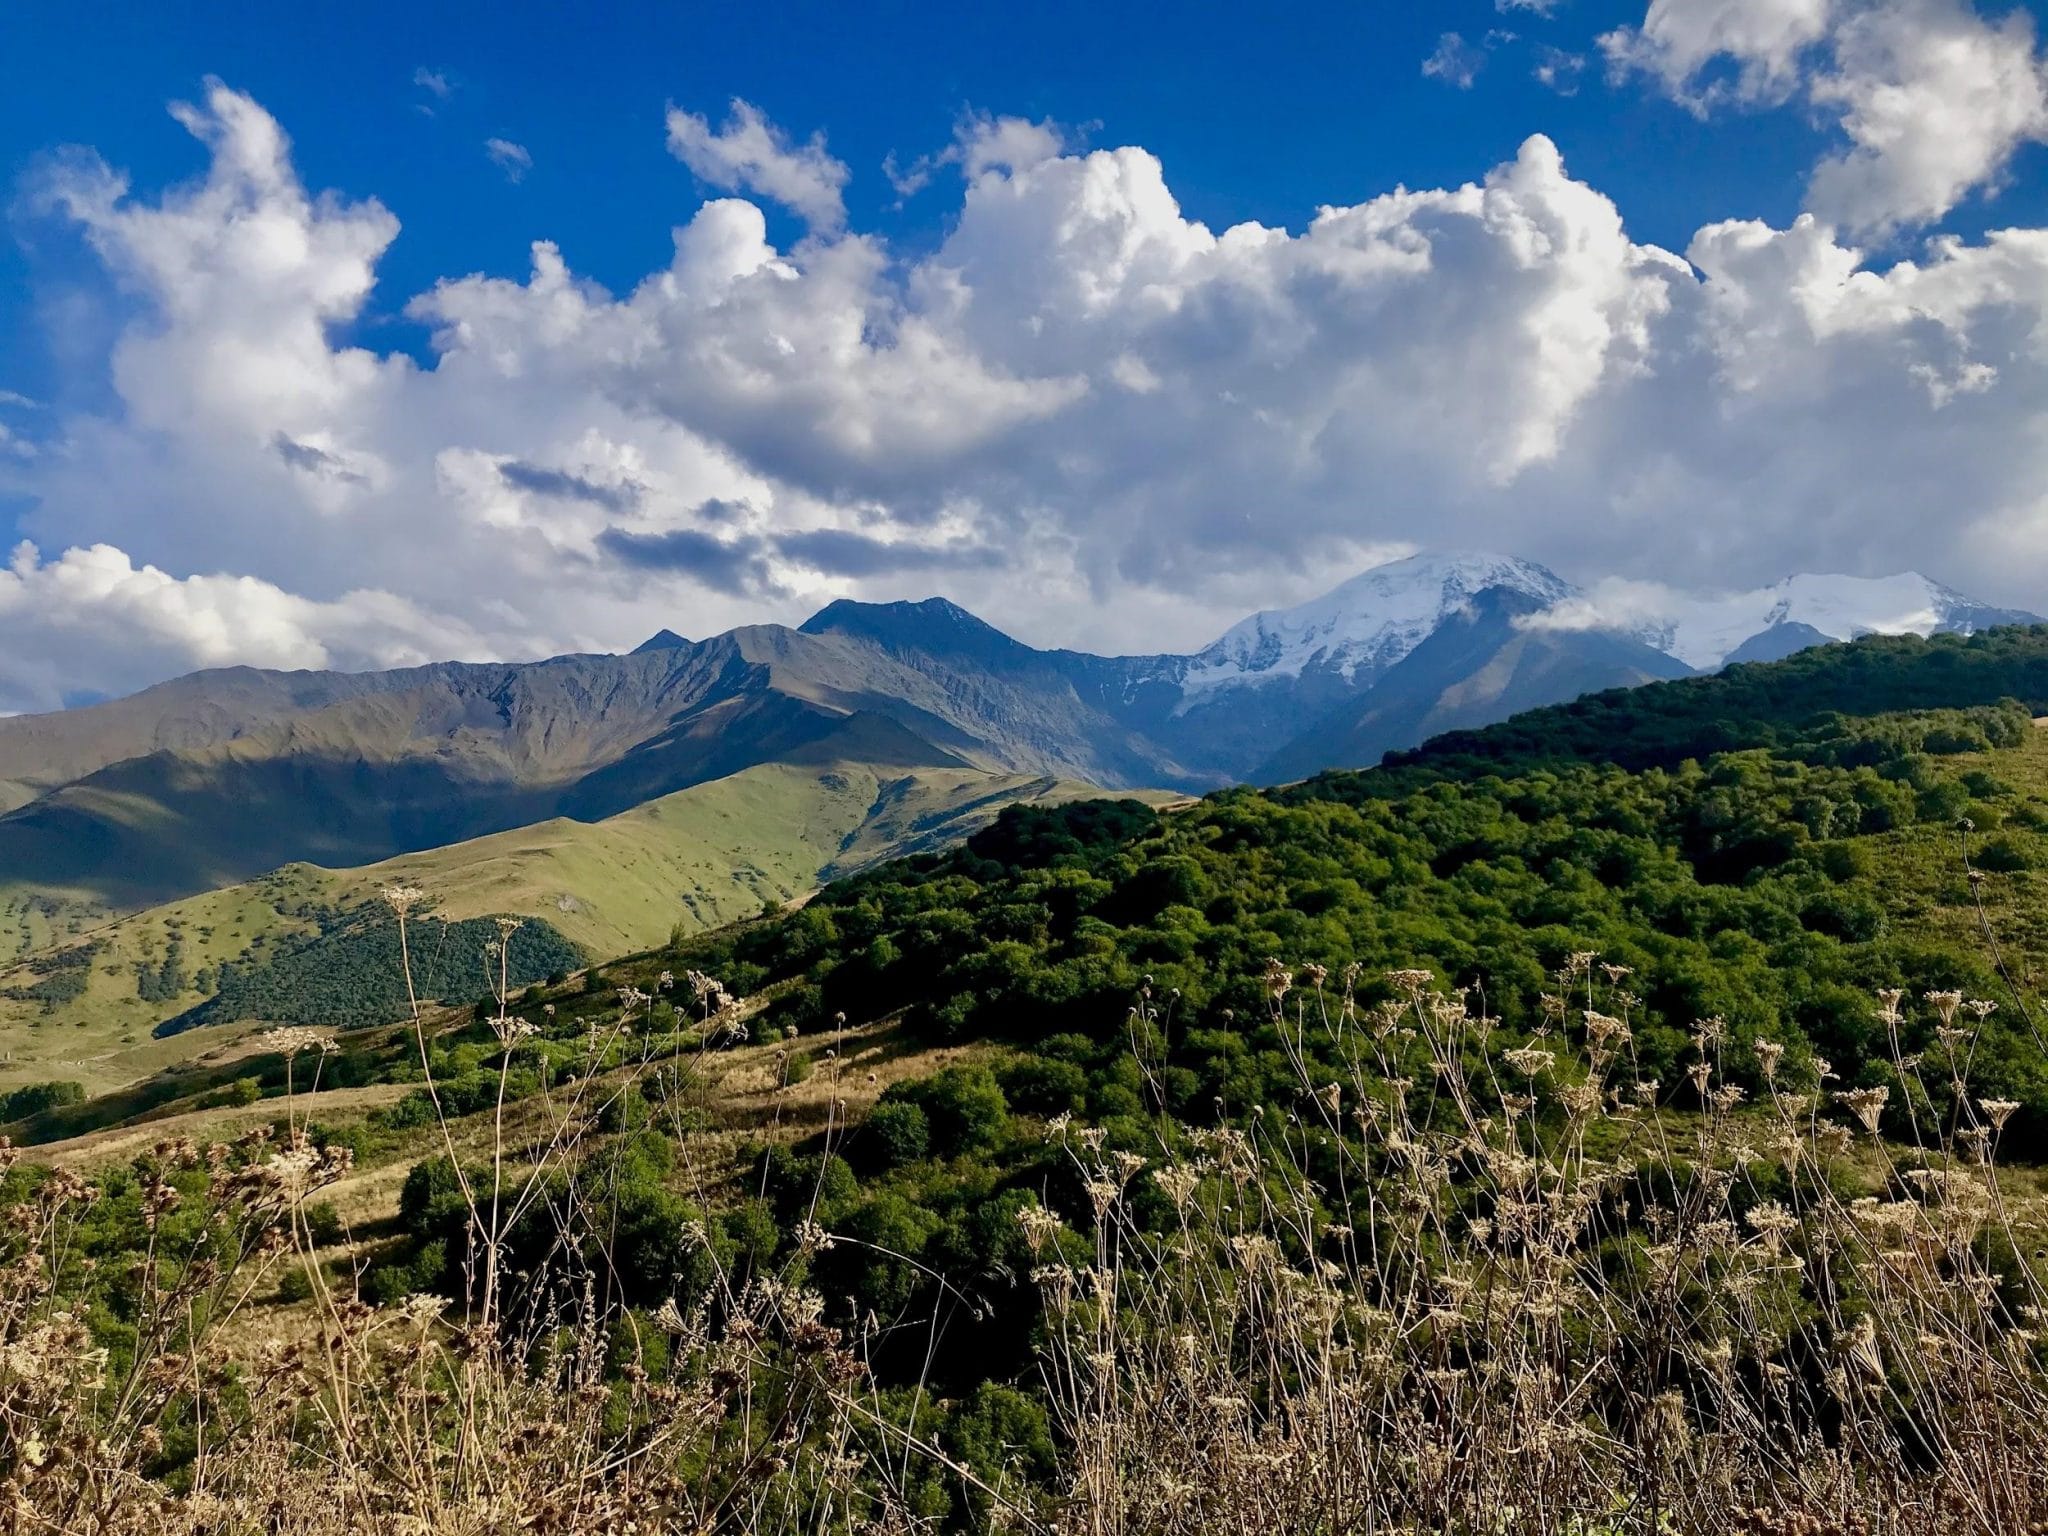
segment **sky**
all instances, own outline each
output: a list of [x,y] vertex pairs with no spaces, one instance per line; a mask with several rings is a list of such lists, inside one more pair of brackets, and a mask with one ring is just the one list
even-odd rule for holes
[[1497,0],[1175,8],[1099,3],[1015,8],[914,5],[410,6],[6,7],[0,31],[0,713],[63,707],[204,666],[362,667],[626,648],[663,626],[696,637],[748,622],[797,622],[830,599],[949,596],[1026,641],[1114,652],[1193,649],[1251,610],[1304,600],[1372,563],[1424,547],[1499,550],[1539,560],[1618,607],[1664,587],[1729,592],[1802,571],[1927,574],[1988,602],[2048,610],[2048,74],[2040,8],[1939,0]]

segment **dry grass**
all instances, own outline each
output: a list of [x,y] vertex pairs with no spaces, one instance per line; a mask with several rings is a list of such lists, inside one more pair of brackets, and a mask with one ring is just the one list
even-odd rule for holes
[[[317,1201],[367,1209],[390,1197],[397,1166],[364,1174],[298,1134],[324,1093],[288,1100],[282,1137],[260,1124],[211,1149],[155,1125],[147,1149],[113,1134],[65,1149],[65,1162],[131,1157],[148,1233],[112,1356],[67,1304],[96,1186],[60,1166],[8,1215],[0,1239],[0,1506],[11,1529],[63,1532],[912,1532],[914,1475],[934,1468],[969,1490],[982,1527],[1102,1536],[1753,1533],[1757,1536],[1999,1536],[2048,1529],[2048,1387],[2041,1278],[2026,1259],[2041,1216],[2038,1173],[1998,1174],[1997,1135],[2011,1109],[1969,1090],[1974,1007],[1954,994],[1873,1003],[1895,1040],[1910,1008],[1933,1013],[1939,1049],[1892,1063],[1914,1094],[1904,1136],[1877,1136],[1890,1104],[1761,1056],[1768,1090],[1753,1104],[1727,1080],[1725,1029],[1702,1020],[1680,1084],[1641,1083],[1625,974],[1579,955],[1559,977],[1541,1036],[1514,1040],[1421,972],[1395,975],[1396,1002],[1362,1008],[1347,977],[1269,969],[1272,1020],[1299,1075],[1299,1098],[1236,1127],[1192,1132],[1160,1117],[1152,1147],[1113,1146],[1101,1130],[1054,1123],[1086,1196],[1080,1209],[1023,1211],[1045,1318],[1040,1382],[1064,1458],[1051,1485],[1025,1488],[951,1461],[868,1377],[861,1326],[833,1320],[804,1277],[833,1234],[800,1225],[774,1273],[716,1279],[641,1322],[606,1303],[579,1262],[587,1213],[547,1175],[604,1152],[591,1129],[651,1064],[632,1061],[430,1132],[464,1175],[471,1281],[465,1297],[365,1306],[306,1219]],[[787,1085],[788,1046],[746,1047],[719,1061],[723,1127],[685,1151],[690,1178],[714,1180],[734,1125],[837,1133],[886,1082],[941,1064],[882,1027],[814,1041],[816,1076]],[[515,1222],[539,1215],[562,1232],[560,1272],[508,1286],[497,1259]],[[1128,1026],[1142,1075],[1163,1062],[1163,1025],[1146,1000]],[[629,990],[591,1043],[595,1059],[628,1038],[649,1000]],[[707,1038],[739,1014],[714,982],[686,977]],[[316,1084],[321,1040],[299,1031],[270,1039]],[[288,1271],[305,1276],[304,1302],[249,1319]],[[507,1072],[524,1032],[500,1004]]]

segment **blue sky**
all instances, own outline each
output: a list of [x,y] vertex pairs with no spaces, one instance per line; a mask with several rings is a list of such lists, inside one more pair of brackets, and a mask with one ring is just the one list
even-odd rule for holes
[[[14,7],[0,19],[0,156],[14,193],[0,260],[0,389],[34,404],[0,405],[0,537],[39,549],[0,592],[0,624],[104,632],[0,676],[0,708],[113,687],[219,658],[370,664],[449,647],[492,654],[629,641],[663,614],[694,632],[745,617],[794,617],[822,598],[948,591],[1038,641],[1194,643],[1250,606],[1301,597],[1372,558],[1446,534],[1558,562],[1574,579],[1740,586],[1822,561],[1865,574],[1911,566],[2019,602],[2015,554],[2036,551],[2037,314],[1992,230],[2048,226],[2048,137],[2037,12],[1941,0],[1579,0],[1247,8],[828,6],[517,7]],[[750,201],[785,282],[771,308],[718,305],[718,324],[624,301],[672,260],[672,232],[714,198]],[[721,136],[737,97],[781,152],[843,182],[844,215],[808,216]],[[235,218],[277,195],[316,255],[272,295],[237,253]],[[540,321],[534,241],[621,305],[565,339]],[[290,137],[284,185],[234,183],[217,152],[254,120],[221,113],[210,80]],[[1304,237],[1320,206],[1379,209],[1344,240],[1431,253],[1411,270],[1332,266]],[[1291,241],[1247,262],[1191,252],[1186,231],[1256,224]],[[1011,117],[1044,133],[1044,163],[988,160],[973,148]],[[445,337],[485,303],[518,382]],[[713,387],[705,373],[767,343],[797,361]],[[1155,166],[1176,221],[1134,179],[1097,153],[1128,147]],[[305,318],[322,352],[235,334],[256,313],[281,337]],[[71,549],[117,551],[127,573],[56,569]],[[1441,443],[1392,423],[1434,390]],[[803,363],[812,339],[850,393],[830,400]],[[1959,249],[1965,258],[1906,293],[1899,269]],[[175,384],[245,354],[241,383]],[[702,117],[694,151],[679,147],[670,111]],[[575,593],[572,617],[532,597],[541,582]],[[394,547],[406,531],[428,541],[433,572]],[[1500,180],[1489,206],[1455,207],[1456,192]],[[1204,418],[1220,400],[1245,416],[1244,434]],[[1556,243],[1533,259],[1516,240],[1525,223]],[[908,195],[893,183],[923,158],[940,160]],[[637,328],[628,368],[604,328]],[[1824,306],[1793,266],[1841,289]],[[1767,317],[1796,300],[1803,336]],[[1396,186],[1441,198],[1397,210]],[[1651,252],[1695,253],[1690,277]],[[325,272],[348,293],[309,299]],[[1555,153],[1518,163],[1533,134]]]

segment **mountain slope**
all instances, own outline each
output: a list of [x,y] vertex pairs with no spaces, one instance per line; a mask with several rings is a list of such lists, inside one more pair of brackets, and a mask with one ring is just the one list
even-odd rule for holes
[[1689,669],[1665,654],[1620,636],[1602,632],[1559,632],[1525,627],[1523,621],[1539,610],[1538,601],[1517,589],[1495,588],[1477,594],[1390,668],[1359,704],[1343,705],[1273,755],[1253,776],[1260,782],[1282,782],[1330,769],[1375,765],[1386,752],[1453,730],[1486,724],[1559,699],[1688,675]]
[[[326,869],[304,863],[136,913],[0,974],[0,1028],[11,1044],[0,1070],[0,1088],[62,1076],[109,1088],[220,1042],[207,1029],[169,1053],[151,1033],[157,1024],[205,1003],[221,965],[257,966],[397,884],[417,885],[440,917],[457,920],[509,913],[543,921],[597,959],[648,948],[679,927],[688,932],[744,918],[885,858],[946,845],[991,820],[1008,803],[1062,801],[1096,793],[1089,785],[1052,778],[993,774],[935,760],[911,766],[904,734],[890,722],[855,719],[795,761],[761,765],[662,797],[602,821],[559,818],[358,868]],[[39,983],[69,975],[83,981],[78,991],[53,1003],[33,994]]]
[[1182,685],[1191,697],[1213,689],[1260,684],[1328,672],[1360,687],[1394,666],[1481,591],[1503,590],[1523,595],[1537,609],[1570,597],[1575,589],[1553,573],[1528,561],[1488,554],[1423,554],[1370,569],[1315,600],[1287,610],[1261,612],[1243,621],[1191,659]]
[[[0,962],[129,913],[299,861],[346,868],[561,818],[588,823],[759,764],[798,761],[852,718],[892,724],[891,761],[999,774],[1190,790],[1375,761],[1382,752],[1592,689],[1675,674],[1688,662],[1771,657],[1865,629],[1971,629],[2009,616],[1919,578],[1799,577],[1758,592],[1714,599],[1657,598],[1666,608],[1617,630],[1597,602],[1539,565],[1494,554],[1427,554],[1373,568],[1301,606],[1253,615],[1195,654],[1106,657],[1026,646],[949,602],[832,603],[799,628],[748,626],[696,642],[665,629],[628,656],[564,656],[530,664],[444,663],[377,674],[269,673],[243,668],[196,674],[106,705],[0,723]],[[1484,593],[1503,593],[1516,612],[1470,623]]]
[[1529,711],[1481,729],[1449,731],[1388,760],[1390,766],[1434,776],[1457,777],[1505,764],[1519,767],[1572,762],[1608,763],[1632,769],[1668,768],[1723,751],[1829,738],[1855,718],[1907,711],[1955,711],[1993,707],[2010,701],[2035,718],[2048,713],[2048,625],[2002,627],[1969,635],[1867,636],[1853,642],[1808,648],[1777,662],[1734,665],[1716,673],[1638,689],[1614,689]]

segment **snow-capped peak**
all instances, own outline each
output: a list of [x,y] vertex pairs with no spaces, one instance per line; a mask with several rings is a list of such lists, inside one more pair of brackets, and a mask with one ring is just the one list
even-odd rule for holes
[[1575,596],[1575,589],[1546,568],[1516,557],[1479,553],[1458,554],[1427,552],[1366,570],[1322,596],[1292,608],[1262,611],[1240,622],[1191,659],[1181,687],[1190,694],[1230,685],[1299,678],[1310,672],[1336,673],[1348,682],[1362,683],[1398,662],[1475,595],[1491,588],[1508,588],[1550,605]]
[[1821,640],[1849,640],[1865,634],[1969,633],[1994,624],[2027,622],[2032,614],[1992,608],[1918,574],[1909,572],[1885,577],[1867,578],[1833,574],[1800,574],[1758,589],[1710,596],[1687,594],[1654,584],[1617,581],[1603,582],[1533,622],[1557,628],[1606,628],[1620,630],[1698,669],[1714,668],[1732,660],[1767,659]]

